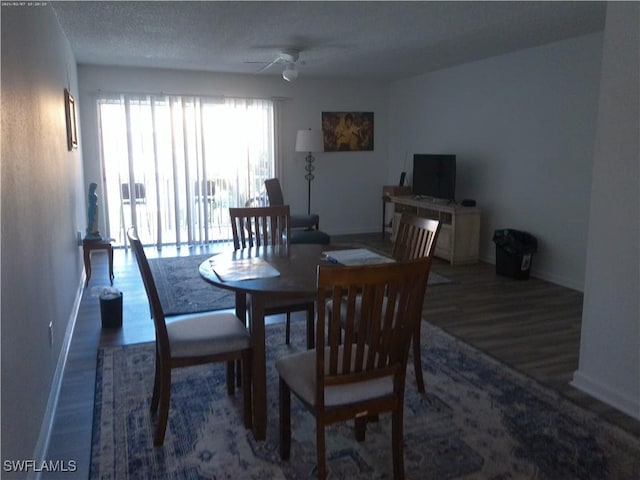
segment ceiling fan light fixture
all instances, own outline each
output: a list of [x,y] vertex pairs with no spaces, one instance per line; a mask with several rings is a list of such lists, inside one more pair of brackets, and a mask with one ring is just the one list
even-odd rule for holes
[[296,64],[290,64],[283,70],[282,75],[283,79],[289,82],[291,82],[295,81],[298,77],[298,71],[295,65]]

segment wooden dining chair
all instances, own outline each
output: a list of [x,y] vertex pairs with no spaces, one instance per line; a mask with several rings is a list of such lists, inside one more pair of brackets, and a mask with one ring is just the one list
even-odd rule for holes
[[287,245],[290,234],[290,212],[288,204],[283,206],[235,207],[229,208],[234,246],[235,250],[247,248],[266,246]]
[[[432,219],[421,217],[407,212],[403,212],[400,219],[398,229],[395,236],[392,252],[393,258],[398,261],[409,260],[423,257],[429,259],[429,268],[427,271],[427,279],[430,269],[431,262],[436,246],[437,240],[440,230],[441,224],[439,220]],[[420,350],[421,321],[416,324],[416,331],[413,337],[413,345],[414,367],[417,387],[419,392],[424,393],[425,391]]]
[[[146,204],[146,189],[144,183],[134,183],[134,202],[137,204]],[[131,197],[130,192],[129,183],[121,183],[121,196],[123,204],[131,204]]]
[[[317,345],[315,349],[279,358],[276,362],[279,379],[280,454],[282,459],[289,459],[291,444],[291,392],[295,395],[315,417],[318,478],[323,479],[327,476],[325,444],[325,429],[327,425],[354,419],[357,440],[364,440],[367,418],[390,411],[392,415],[392,450],[394,479],[404,479],[403,440],[403,413],[406,366],[411,339],[420,320],[429,266],[427,257],[409,261],[361,266],[320,266],[318,272],[317,314],[316,331]],[[325,298],[332,298],[334,307],[329,311],[325,305]],[[341,323],[344,319],[344,342],[340,337]],[[355,308],[359,298],[361,308]]]
[[[234,246],[235,250],[254,247],[269,246],[289,246],[291,234],[290,223],[290,212],[288,204],[279,206],[259,207],[229,208],[232,227]],[[292,312],[306,311],[307,332],[313,332],[313,326],[315,310],[315,298],[289,299],[274,298],[269,300],[265,308],[265,315],[286,314],[285,344],[290,344],[290,324]],[[307,340],[308,349],[312,347],[314,343],[313,336],[309,334]]]
[[[405,212],[401,217],[392,250],[392,257],[397,261],[404,261],[419,258],[427,258],[429,265],[427,272],[427,279],[440,228],[440,221],[421,217]],[[417,388],[420,393],[424,393],[425,389],[420,350],[421,321],[416,324],[416,331],[413,338],[413,352],[414,366]],[[358,310],[360,307],[360,301],[358,298],[355,305]],[[333,301],[329,300],[327,306],[331,310]]]
[[149,301],[151,314],[155,326],[156,344],[155,375],[150,411],[154,414],[159,413],[154,438],[154,445],[158,446],[163,444],[168,419],[171,387],[171,371],[177,368],[216,362],[227,362],[227,388],[229,395],[235,392],[234,361],[242,361],[243,407],[244,423],[246,428],[252,428],[251,354],[252,356],[251,338],[243,322],[232,313],[204,313],[174,316],[166,318],[161,304],[156,286],[142,245],[134,229],[130,228],[127,234],[138,265]]
[[216,184],[214,180],[196,180],[194,183],[194,196],[196,203],[200,205],[202,209],[202,213],[201,214],[204,220],[206,210],[206,216],[209,228],[213,225],[215,212],[217,208],[216,193]]

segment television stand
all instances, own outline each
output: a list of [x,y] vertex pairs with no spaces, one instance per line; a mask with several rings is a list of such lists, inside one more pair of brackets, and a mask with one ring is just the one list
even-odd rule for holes
[[387,200],[394,205],[394,220],[393,231],[395,231],[401,212],[409,212],[422,217],[440,220],[441,227],[435,250],[434,255],[449,261],[451,265],[474,263],[479,261],[480,218],[481,210],[476,207],[466,207],[457,205],[441,199],[418,199],[411,196],[398,196],[390,195]]
[[425,202],[429,202],[441,205],[447,205],[454,204],[456,203],[452,200],[447,199],[421,195],[413,195],[410,197],[414,200],[422,201]]

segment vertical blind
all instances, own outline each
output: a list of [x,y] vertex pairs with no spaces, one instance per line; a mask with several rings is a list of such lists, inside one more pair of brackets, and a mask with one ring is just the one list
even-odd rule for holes
[[117,95],[98,98],[99,124],[106,210],[105,217],[109,236],[119,245],[125,245],[126,229],[134,225],[144,245],[191,244],[230,239],[231,234],[228,207],[264,204],[264,180],[275,175],[274,102],[270,100],[234,98],[207,98],[188,96],[151,96]]

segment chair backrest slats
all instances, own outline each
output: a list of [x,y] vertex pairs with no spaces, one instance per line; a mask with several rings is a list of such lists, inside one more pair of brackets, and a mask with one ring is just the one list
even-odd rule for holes
[[290,211],[288,205],[268,207],[255,207],[229,208],[235,250],[243,249],[249,247],[288,245],[290,237]]
[[[421,317],[430,259],[423,257],[416,259],[386,264],[348,267],[320,266],[318,272],[318,295],[317,299],[318,313],[316,328],[317,345],[326,345],[328,348],[316,348],[318,382],[316,395],[323,395],[324,386],[340,384],[396,374],[403,377],[412,335]],[[326,299],[332,299],[332,308],[327,310]],[[340,338],[341,327],[345,338]],[[358,309],[357,302],[361,302]]]
[[194,189],[195,197],[198,198],[203,197],[207,198],[211,198],[215,196],[216,192],[216,184],[214,180],[201,180],[194,182]]
[[169,344],[165,321],[165,317],[160,300],[156,285],[152,275],[151,269],[142,244],[137,235],[133,227],[128,229],[127,234],[132,250],[136,259],[147,295],[150,306],[151,316],[153,319],[156,332],[156,340],[161,351],[169,352]]
[[[137,181],[134,185],[134,191],[136,203],[144,203],[146,199],[146,191],[144,183],[137,183]],[[123,202],[127,203],[131,201],[129,183],[121,183],[121,193]]]
[[406,212],[404,212],[401,217],[394,241],[392,255],[397,260],[408,260],[420,257],[432,257],[436,247],[437,239],[440,229],[441,223],[437,220],[420,217]]

